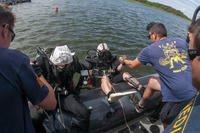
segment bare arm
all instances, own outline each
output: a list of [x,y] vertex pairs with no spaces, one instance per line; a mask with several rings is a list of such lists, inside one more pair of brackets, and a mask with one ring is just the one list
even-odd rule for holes
[[133,60],[129,60],[123,57],[119,57],[119,60],[121,64],[125,65],[130,68],[133,69],[134,69],[140,66],[141,64],[141,63],[137,58]]
[[47,110],[54,110],[56,108],[57,102],[55,97],[53,88],[51,86],[46,80],[43,76],[44,75],[39,75],[41,76],[37,77],[37,80],[40,85],[40,86],[45,85],[47,86],[49,92],[48,93],[46,97],[39,103],[37,105]]

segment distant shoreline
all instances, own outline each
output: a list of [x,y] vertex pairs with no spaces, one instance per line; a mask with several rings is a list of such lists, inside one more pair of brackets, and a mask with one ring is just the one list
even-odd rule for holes
[[147,6],[152,7],[157,9],[162,10],[177,16],[185,19],[191,21],[191,19],[185,15],[179,10],[177,10],[169,6],[164,5],[159,3],[153,2],[151,2],[147,0],[129,0],[127,1],[139,3]]

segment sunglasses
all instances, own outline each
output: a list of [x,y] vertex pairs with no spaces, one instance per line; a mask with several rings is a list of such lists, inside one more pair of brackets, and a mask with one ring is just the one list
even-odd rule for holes
[[195,56],[200,56],[200,50],[190,49],[188,51],[189,57],[191,61],[195,58],[197,57]]
[[13,41],[15,37],[15,33],[14,32],[10,27],[9,30],[11,34],[11,43]]
[[[11,42],[14,40],[15,36],[15,34],[13,30],[9,27],[8,30],[10,31],[11,35]],[[5,24],[1,25],[4,27],[5,27]]]

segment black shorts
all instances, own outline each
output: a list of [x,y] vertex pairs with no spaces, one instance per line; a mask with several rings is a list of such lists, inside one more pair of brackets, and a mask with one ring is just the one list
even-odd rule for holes
[[161,111],[160,116],[162,123],[166,124],[168,125],[172,123],[172,122],[183,108],[191,101],[189,100],[185,101],[179,102],[165,102],[163,106]]
[[78,117],[82,119],[88,120],[89,118],[90,113],[86,106],[83,104],[78,96],[71,94],[70,95],[61,97],[61,104],[62,108],[66,111],[68,111],[75,115],[77,117]]
[[110,78],[112,83],[119,83],[124,81],[123,78],[123,73],[119,73],[119,74],[111,76]]

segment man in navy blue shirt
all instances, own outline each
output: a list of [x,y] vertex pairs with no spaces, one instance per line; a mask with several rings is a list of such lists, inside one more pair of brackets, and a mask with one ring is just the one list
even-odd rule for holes
[[33,127],[28,106],[28,100],[33,104],[41,107],[48,110],[53,110],[56,106],[56,101],[52,87],[49,85],[42,75],[38,77],[33,70],[32,66],[30,64],[30,59],[24,54],[18,51],[9,49],[10,43],[14,40],[15,34],[13,30],[14,27],[15,17],[14,15],[8,7],[4,5],[0,5],[0,85],[1,83],[0,90],[0,107],[1,105],[0,114],[0,133],[35,133]]
[[159,77],[154,77],[150,78],[142,98],[136,106],[136,111],[140,113],[143,111],[146,101],[152,96],[155,91],[161,91],[162,96],[162,100],[164,104],[161,113],[161,120],[163,124],[164,128],[165,128],[169,125],[182,109],[195,95],[197,93],[193,86],[192,87],[191,68],[190,63],[187,52],[188,51],[188,47],[187,43],[183,40],[179,38],[171,37],[167,37],[167,31],[164,25],[160,23],[153,22],[147,25],[148,36],[152,43],[152,44],[144,48],[139,54],[135,60],[129,60],[123,57],[119,58],[120,62],[130,68],[134,69],[138,67],[143,64],[144,65],[149,64],[153,66],[156,71],[159,75]]

